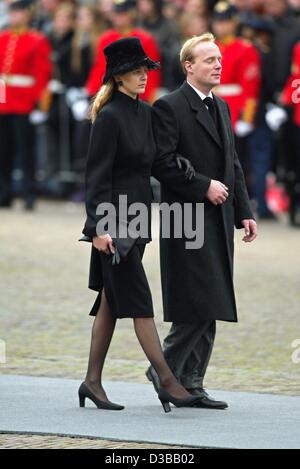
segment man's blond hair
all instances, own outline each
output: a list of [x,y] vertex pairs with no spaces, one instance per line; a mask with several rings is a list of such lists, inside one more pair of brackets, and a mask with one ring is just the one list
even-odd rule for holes
[[208,32],[199,36],[195,36],[187,40],[184,44],[180,52],[180,61],[184,72],[186,75],[185,63],[186,61],[193,62],[194,58],[194,51],[196,47],[199,44],[205,42],[215,42],[215,38],[213,34],[209,32]]

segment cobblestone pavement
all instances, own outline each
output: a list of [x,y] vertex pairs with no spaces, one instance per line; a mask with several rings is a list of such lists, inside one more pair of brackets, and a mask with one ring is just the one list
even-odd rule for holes
[[[7,356],[6,364],[0,364],[0,373],[77,378],[82,379],[86,369],[92,320],[88,313],[95,296],[87,287],[89,260],[89,246],[78,242],[84,220],[84,207],[73,203],[40,201],[36,213],[24,212],[18,203],[13,210],[1,210],[0,244],[0,340],[5,341]],[[236,251],[235,278],[240,324],[218,323],[217,339],[206,382],[206,387],[215,389],[266,392],[295,395],[300,393],[300,365],[292,362],[292,342],[300,338],[300,287],[300,230],[288,227],[284,220],[279,223],[273,222],[261,223],[259,237],[255,243],[246,246],[241,240],[244,233],[238,231],[236,235]],[[144,371],[147,363],[135,337],[131,320],[121,320],[118,324],[106,365],[104,379],[112,379],[145,382]],[[161,337],[168,331],[168,325],[162,322],[162,312],[158,257],[158,239],[154,240],[146,249],[144,263],[152,289],[157,323]],[[155,221],[154,234],[158,230]]]
[[86,438],[68,437],[62,436],[40,435],[16,434],[0,434],[0,449],[105,449],[109,450],[118,449],[180,449],[184,448],[181,446],[171,446],[155,444],[150,444],[131,442],[125,442]]

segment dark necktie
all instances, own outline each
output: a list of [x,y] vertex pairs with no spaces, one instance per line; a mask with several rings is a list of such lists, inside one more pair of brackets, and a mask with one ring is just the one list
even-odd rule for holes
[[206,97],[203,101],[203,102],[208,108],[208,110],[215,124],[217,130],[218,128],[217,110],[216,108],[214,100],[210,97]]

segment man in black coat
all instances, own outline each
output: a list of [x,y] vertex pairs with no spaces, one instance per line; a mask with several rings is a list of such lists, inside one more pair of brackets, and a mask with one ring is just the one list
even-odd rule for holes
[[[212,94],[211,89],[220,83],[221,66],[221,53],[210,33],[192,38],[185,43],[181,52],[181,60],[187,79],[178,90],[158,100],[154,105],[154,131],[159,154],[153,168],[153,175],[162,181],[161,200],[170,204],[192,202],[194,220],[197,203],[204,203],[204,246],[199,249],[187,249],[185,237],[178,238],[173,235],[168,239],[161,236],[160,243],[164,320],[173,323],[170,331],[164,342],[165,356],[174,374],[189,391],[202,397],[199,407],[222,409],[227,407],[227,403],[214,401],[204,390],[203,381],[212,351],[216,328],[216,320],[238,322],[233,282],[234,226],[245,229],[244,242],[251,242],[256,238],[257,230],[248,196],[243,173],[236,153],[229,109],[225,101]],[[177,187],[165,183],[161,177],[161,172],[166,172],[165,163],[171,156],[188,158],[197,172],[192,182]],[[158,387],[155,371],[151,368],[146,372],[149,379]]]

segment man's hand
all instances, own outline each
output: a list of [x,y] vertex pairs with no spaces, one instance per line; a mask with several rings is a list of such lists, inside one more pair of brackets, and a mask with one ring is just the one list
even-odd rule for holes
[[241,222],[244,227],[245,231],[245,235],[243,239],[244,242],[252,242],[257,236],[257,225],[254,219],[246,219]]
[[207,199],[213,204],[216,205],[223,204],[226,200],[228,197],[228,187],[221,182],[216,180],[211,180],[211,183],[209,187],[208,191],[206,195]]

